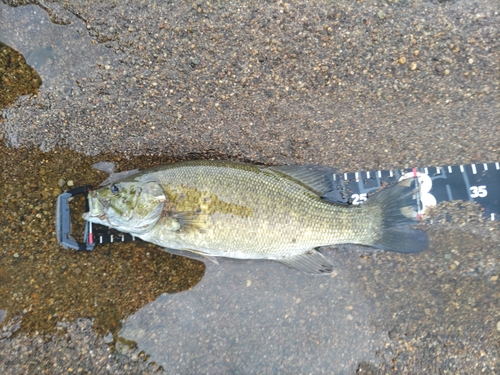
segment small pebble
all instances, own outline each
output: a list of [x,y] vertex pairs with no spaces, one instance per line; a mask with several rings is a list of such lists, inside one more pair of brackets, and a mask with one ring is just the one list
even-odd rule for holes
[[404,64],[406,63],[406,57],[402,56],[398,59],[399,64],[403,65]]
[[15,258],[18,258],[19,256],[19,252],[18,254],[17,252],[13,254],[14,259]]
[[67,186],[71,187],[74,186],[74,181],[72,180],[68,180],[67,185]]
[[410,70],[412,70],[412,71],[416,70],[417,66],[417,63],[416,62],[412,62],[410,65]]
[[496,325],[497,330],[500,331],[500,321],[498,321]]
[[123,343],[119,342],[118,341],[115,347],[117,352],[123,355],[125,355],[129,353],[130,351],[130,347],[127,345]]
[[103,337],[104,342],[107,344],[109,344],[113,342],[113,337],[112,333],[108,333],[107,335]]

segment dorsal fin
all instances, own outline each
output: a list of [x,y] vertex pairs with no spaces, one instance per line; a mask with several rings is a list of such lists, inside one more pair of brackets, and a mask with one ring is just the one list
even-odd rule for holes
[[288,176],[298,181],[312,190],[318,195],[321,196],[334,189],[332,176],[335,172],[334,169],[322,166],[310,165],[288,165],[286,166],[279,166],[267,167],[271,170]]

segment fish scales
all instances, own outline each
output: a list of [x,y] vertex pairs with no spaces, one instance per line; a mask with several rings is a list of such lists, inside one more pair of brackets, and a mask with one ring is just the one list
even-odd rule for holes
[[[144,181],[158,181],[166,190],[170,201],[180,210],[187,208],[193,211],[200,209],[199,216],[206,216],[207,223],[199,230],[188,230],[173,232],[165,229],[160,221],[144,239],[162,245],[173,244],[174,247],[210,252],[211,255],[228,256],[240,258],[255,258],[255,253],[264,258],[273,259],[285,255],[300,253],[309,248],[339,243],[360,242],[368,244],[372,242],[370,227],[372,220],[369,215],[364,214],[362,207],[350,208],[326,202],[306,188],[285,177],[264,171],[258,168],[239,168],[238,163],[235,167],[204,165],[187,165],[176,168],[168,168],[144,175]],[[212,199],[203,207],[202,199],[214,194],[218,199]],[[220,208],[222,201],[234,210],[230,211]],[[179,199],[179,192],[184,192],[183,199]],[[191,190],[199,194],[188,194]]]

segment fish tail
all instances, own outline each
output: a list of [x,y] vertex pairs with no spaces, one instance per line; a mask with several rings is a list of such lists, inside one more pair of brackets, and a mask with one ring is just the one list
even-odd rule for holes
[[412,195],[419,191],[411,187],[412,179],[406,179],[391,187],[384,189],[377,193],[364,204],[368,210],[376,208],[373,212],[378,212],[377,216],[382,215],[378,219],[380,225],[373,237],[374,240],[371,246],[388,251],[407,253],[417,253],[428,248],[429,244],[429,240],[427,235],[424,231],[417,229],[411,227],[417,223],[417,214],[410,202]]

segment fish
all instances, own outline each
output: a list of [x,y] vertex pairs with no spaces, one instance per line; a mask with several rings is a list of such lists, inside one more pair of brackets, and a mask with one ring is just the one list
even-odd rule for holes
[[360,205],[346,205],[323,197],[335,188],[331,170],[321,167],[296,165],[286,166],[264,166],[228,161],[197,160],[168,164],[141,171],[135,171],[121,179],[110,177],[108,184],[90,192],[88,196],[89,210],[82,216],[87,221],[116,229],[168,249],[172,249],[184,254],[200,254],[209,259],[220,257],[243,259],[264,259],[276,261],[298,270],[312,274],[328,274],[333,272],[335,266],[318,249],[322,247],[343,244],[356,244],[384,250],[406,253],[417,253],[429,247],[428,235],[424,231],[415,228],[417,214],[408,203],[416,191],[411,178],[380,190]]

